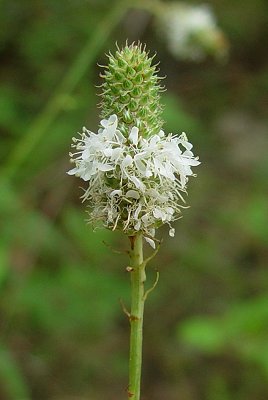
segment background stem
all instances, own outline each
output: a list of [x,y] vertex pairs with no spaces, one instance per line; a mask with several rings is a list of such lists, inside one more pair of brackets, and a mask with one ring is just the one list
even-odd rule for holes
[[41,112],[33,122],[29,129],[21,138],[10,154],[4,167],[2,173],[5,178],[11,179],[28,158],[30,154],[59,114],[65,108],[66,100],[78,84],[88,69],[95,61],[98,53],[114,28],[119,22],[129,6],[129,1],[118,0],[108,13],[104,16],[102,21],[98,25],[94,33],[90,32],[90,36],[81,51],[68,71],[59,84],[54,93]]
[[128,396],[133,400],[140,400],[141,367],[142,363],[142,347],[143,325],[144,299],[144,283],[146,278],[145,273],[145,267],[143,263],[143,239],[142,234],[138,234],[131,238],[130,262],[133,269],[131,273],[131,306],[130,323],[131,327],[130,342],[129,375],[129,379]]

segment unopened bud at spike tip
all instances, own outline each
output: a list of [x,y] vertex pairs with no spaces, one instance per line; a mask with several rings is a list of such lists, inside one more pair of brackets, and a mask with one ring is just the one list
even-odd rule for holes
[[141,136],[148,137],[159,132],[163,124],[161,117],[163,107],[160,103],[160,96],[161,88],[159,84],[160,79],[157,75],[155,66],[152,66],[153,57],[148,58],[148,55],[142,46],[134,43],[129,46],[127,45],[121,50],[116,51],[115,56],[108,55],[108,64],[102,76],[104,80],[101,96],[102,100],[100,105],[101,111],[100,118],[107,118],[113,114],[117,114],[118,118],[118,128],[126,135],[133,126],[139,126],[139,132]]

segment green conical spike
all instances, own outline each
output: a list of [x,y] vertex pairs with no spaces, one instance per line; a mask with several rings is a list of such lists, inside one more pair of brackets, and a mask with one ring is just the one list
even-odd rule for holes
[[116,114],[118,118],[118,127],[126,137],[133,126],[139,127],[139,133],[144,137],[148,137],[159,132],[163,124],[161,117],[163,107],[160,103],[160,93],[162,89],[159,83],[160,79],[157,75],[156,66],[152,66],[153,58],[148,56],[145,50],[141,45],[133,43],[129,46],[127,45],[121,50],[118,49],[115,54],[108,56],[109,61],[104,73],[100,76],[104,79],[101,96],[102,100],[100,105],[101,109],[101,118],[108,118],[111,114]]

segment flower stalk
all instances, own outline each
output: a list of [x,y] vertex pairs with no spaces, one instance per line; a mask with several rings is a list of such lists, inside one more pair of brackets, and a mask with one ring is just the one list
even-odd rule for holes
[[130,253],[131,293],[131,312],[129,316],[130,326],[131,331],[130,336],[129,376],[128,397],[134,400],[140,400],[141,371],[142,361],[143,322],[143,318],[145,297],[144,284],[146,279],[145,268],[145,264],[143,261],[143,239],[142,234],[138,234],[130,237],[131,247]]
[[[183,131],[180,135],[167,134],[163,131],[162,108],[160,101],[161,86],[156,67],[142,45],[134,43],[121,49],[117,48],[115,55],[108,54],[108,65],[104,67],[101,101],[101,120],[97,134],[84,127],[78,138],[74,137],[70,157],[74,167],[67,173],[82,178],[86,184],[82,198],[88,207],[89,222],[93,224],[103,226],[111,230],[121,230],[129,237],[131,246],[129,253],[130,265],[127,269],[131,275],[131,313],[124,310],[130,321],[130,345],[128,399],[140,400],[144,303],[149,294],[155,287],[158,281],[158,272],[154,285],[145,291],[146,276],[145,271],[146,265],[157,252],[155,230],[165,223],[169,226],[169,236],[174,237],[175,229],[171,224],[181,217],[181,209],[185,208],[183,195],[186,191],[188,177],[195,176],[191,168],[201,164],[192,151],[192,145]],[[143,237],[155,250],[149,258],[143,260]]]

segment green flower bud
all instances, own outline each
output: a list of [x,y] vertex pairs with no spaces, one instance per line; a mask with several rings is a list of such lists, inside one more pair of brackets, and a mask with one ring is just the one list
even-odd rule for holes
[[100,105],[101,109],[101,118],[108,118],[111,114],[116,114],[118,118],[118,127],[126,137],[133,126],[139,127],[139,132],[141,136],[148,137],[157,133],[161,130],[163,123],[161,116],[163,107],[160,103],[160,93],[163,89],[159,83],[160,79],[157,75],[156,66],[152,66],[153,57],[149,58],[148,55],[141,45],[132,43],[130,46],[125,45],[124,49],[116,51],[115,55],[108,55],[108,65],[101,76],[104,80],[101,96],[102,100]]

